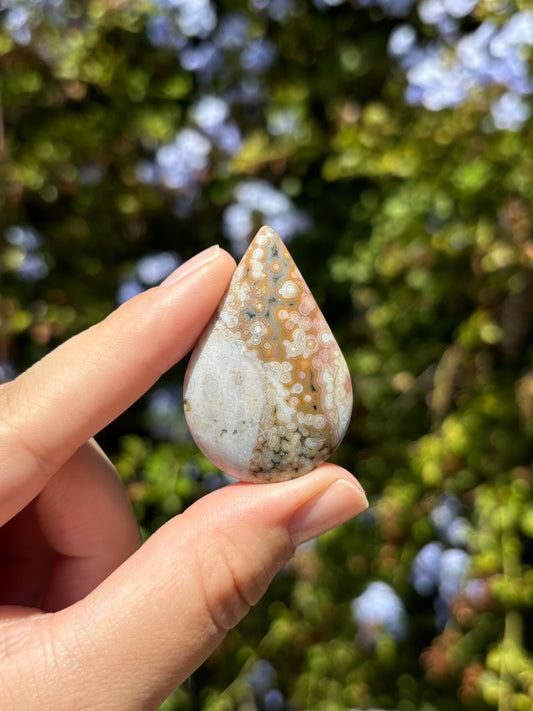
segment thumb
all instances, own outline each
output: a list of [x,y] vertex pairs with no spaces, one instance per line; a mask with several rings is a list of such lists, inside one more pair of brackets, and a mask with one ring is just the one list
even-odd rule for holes
[[[49,689],[57,710],[57,689],[67,690],[68,708],[154,709],[185,679],[191,674],[222,640],[227,630],[234,626],[261,597],[273,577],[293,553],[295,547],[358,514],[369,505],[357,481],[347,472],[329,463],[302,478],[277,484],[238,484],[213,492],[159,529],[146,544],[84,600],[55,615],[53,635],[57,641],[48,648],[62,650],[61,665],[44,660],[42,688]],[[80,669],[93,683],[84,686],[79,683]]]

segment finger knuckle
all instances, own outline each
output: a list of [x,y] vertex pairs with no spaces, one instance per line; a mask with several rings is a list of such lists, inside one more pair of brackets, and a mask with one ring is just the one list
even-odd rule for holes
[[42,450],[34,446],[31,440],[25,434],[24,419],[33,409],[25,389],[18,379],[0,385],[0,459],[5,466],[14,460],[20,465],[29,461],[32,468],[46,476],[57,468],[57,463]]
[[200,580],[200,588],[206,610],[214,625],[221,631],[226,632],[238,623],[265,592],[273,576],[291,554],[290,544],[287,540],[280,551],[266,559],[257,552],[257,546],[249,545],[247,541],[243,541],[241,533],[228,527],[221,527],[211,531],[209,535],[196,545],[196,555]]

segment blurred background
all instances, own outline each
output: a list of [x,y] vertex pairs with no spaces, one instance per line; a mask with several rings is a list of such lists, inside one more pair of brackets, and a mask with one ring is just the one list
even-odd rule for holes
[[[166,711],[332,711],[382,709],[401,711],[529,711],[533,706],[533,499],[532,228],[533,162],[532,79],[533,13],[528,2],[505,0],[151,0],[0,0],[0,381],[10,380],[56,345],[104,317],[116,305],[156,283],[197,252],[218,241],[239,259],[258,226],[269,223],[283,237],[345,352],[357,396],[351,427],[334,460],[355,472],[370,495],[371,509],[358,519],[301,548],[274,581],[267,594],[196,674],[161,707]],[[193,445],[184,423],[181,400],[181,363],[98,438],[117,464],[145,537],[201,496],[227,482]]]

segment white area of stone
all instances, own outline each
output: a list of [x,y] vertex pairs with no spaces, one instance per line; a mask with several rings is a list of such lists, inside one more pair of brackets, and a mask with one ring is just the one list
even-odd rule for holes
[[297,297],[299,293],[299,290],[297,285],[294,281],[287,279],[282,284],[278,289],[277,292],[283,299],[291,300]]
[[350,421],[352,410],[352,395],[347,396],[346,389],[346,381],[350,379],[349,370],[342,354],[340,354],[339,365],[336,371],[335,386],[335,393],[336,391],[335,401],[339,419],[339,442],[343,439]]
[[221,336],[217,337],[215,328],[199,353],[194,368],[189,367],[190,373],[184,394],[191,410],[185,413],[199,448],[221,469],[230,475],[247,474],[258,435],[265,397],[262,381],[263,366],[255,352],[240,350],[237,345]]
[[[292,422],[295,415],[295,409],[287,404],[289,397],[289,392],[288,388],[284,386],[280,377],[276,377],[276,373],[282,372],[281,363],[277,364],[281,367],[275,371],[271,368],[267,370],[266,363],[261,363],[267,401],[272,406],[277,407],[277,418],[279,422],[288,425]],[[271,362],[267,365],[274,365]],[[267,422],[265,417],[265,424]]]

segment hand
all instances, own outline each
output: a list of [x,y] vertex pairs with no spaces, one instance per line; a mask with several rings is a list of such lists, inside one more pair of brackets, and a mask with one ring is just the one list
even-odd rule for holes
[[278,484],[235,484],[213,492],[167,523],[140,548],[138,527],[114,467],[91,438],[144,393],[161,375],[192,348],[222,296],[235,267],[230,255],[214,247],[194,257],[160,285],[126,302],[101,323],[65,343],[17,379],[0,387],[0,638],[0,697],[3,710],[154,709],[202,662],[264,592],[271,579],[292,554],[297,545],[352,517],[368,506],[364,494],[350,474],[329,464],[302,478]]

